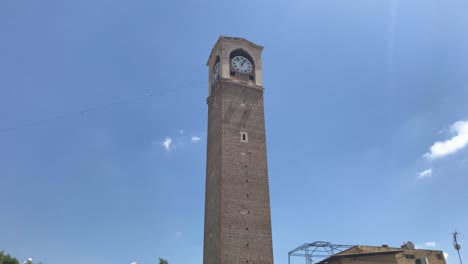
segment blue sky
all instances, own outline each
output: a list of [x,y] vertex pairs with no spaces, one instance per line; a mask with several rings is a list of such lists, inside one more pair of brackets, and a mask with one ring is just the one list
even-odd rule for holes
[[[31,257],[46,264],[67,263],[155,263],[159,256],[169,259],[170,263],[202,263],[207,105],[207,57],[219,35],[244,37],[264,47],[263,69],[274,252],[275,263],[286,263],[288,251],[303,243],[321,240],[335,243],[397,246],[410,239],[420,247],[440,249],[448,253],[448,263],[459,263],[451,243],[451,234],[456,228],[462,233],[459,244],[468,246],[468,174],[468,29],[467,2],[426,0],[402,1],[333,1],[294,0],[281,2],[263,1],[123,1],[119,0],[43,1],[0,1],[0,208],[0,248],[21,259]],[[152,97],[80,114],[72,113],[152,93]],[[36,121],[63,116],[67,117],[43,122]]]

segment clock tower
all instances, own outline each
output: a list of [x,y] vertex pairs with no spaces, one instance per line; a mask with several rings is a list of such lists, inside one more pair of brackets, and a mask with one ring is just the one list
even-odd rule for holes
[[265,131],[261,53],[264,48],[245,39],[221,36],[214,46],[207,63],[209,67],[208,116],[208,130],[206,176],[205,219],[203,264],[273,264],[271,223]]

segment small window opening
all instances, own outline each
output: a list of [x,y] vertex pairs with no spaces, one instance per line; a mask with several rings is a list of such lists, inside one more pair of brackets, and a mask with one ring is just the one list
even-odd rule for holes
[[246,197],[249,197],[249,194],[246,194]]
[[247,144],[248,140],[248,133],[246,132],[241,131],[240,134],[241,134],[240,141],[242,142],[246,142]]
[[440,260],[444,259],[443,258],[442,254],[437,254],[437,258]]
[[248,226],[246,229],[247,230],[249,230]]
[[249,78],[249,80],[254,81],[255,79],[253,75],[250,75]]
[[235,76],[235,72],[234,71],[230,71],[230,75],[233,76]]
[[247,165],[245,165],[245,168],[247,168]]
[[[246,246],[249,247],[249,243],[247,243]],[[248,260],[247,261],[248,263]]]
[[415,255],[409,254],[405,254],[405,258],[408,259],[415,259]]
[[248,178],[247,180],[246,178],[246,182],[249,182]]

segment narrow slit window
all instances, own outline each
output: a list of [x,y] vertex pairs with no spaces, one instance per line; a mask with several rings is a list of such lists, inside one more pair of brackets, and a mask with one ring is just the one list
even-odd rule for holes
[[243,142],[247,143],[248,141],[248,133],[246,132],[241,131],[240,134],[241,138],[240,136],[240,141]]

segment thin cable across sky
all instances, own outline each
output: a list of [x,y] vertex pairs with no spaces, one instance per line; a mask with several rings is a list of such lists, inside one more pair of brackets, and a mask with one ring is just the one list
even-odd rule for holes
[[103,104],[93,107],[87,108],[72,112],[47,118],[45,118],[25,123],[19,125],[2,128],[0,128],[0,133],[4,133],[9,132],[20,129],[58,120],[63,119],[74,117],[92,112],[96,112],[102,110],[121,105],[150,98],[156,95],[161,95],[185,89],[193,87],[202,84],[206,83],[206,81],[202,81],[184,85],[171,89],[163,90],[152,92],[148,94],[140,96],[117,101],[105,104]]

